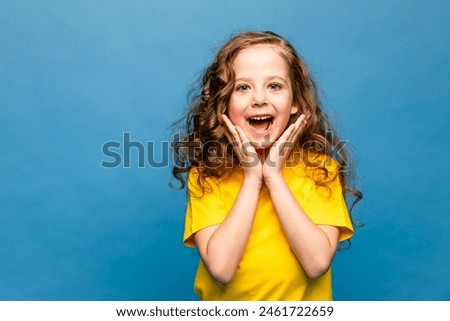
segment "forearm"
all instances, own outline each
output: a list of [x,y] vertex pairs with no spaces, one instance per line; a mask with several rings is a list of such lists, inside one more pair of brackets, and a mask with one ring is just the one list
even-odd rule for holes
[[253,223],[256,211],[259,194],[258,182],[250,178],[244,180],[234,204],[232,208],[223,223],[215,230],[206,243],[206,247],[202,252],[202,258],[212,276],[223,283],[229,283],[234,275],[243,253],[246,247]]
[[277,177],[266,181],[271,197],[275,209],[282,226],[284,234],[297,258],[305,271],[310,278],[315,278],[326,272],[331,264],[333,258],[336,251],[338,234],[334,233],[328,235],[324,230],[313,222],[306,214],[300,206],[285,181],[281,175]]

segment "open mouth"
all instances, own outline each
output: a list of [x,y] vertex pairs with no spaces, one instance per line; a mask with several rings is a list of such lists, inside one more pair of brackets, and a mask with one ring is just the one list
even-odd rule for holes
[[255,117],[250,117],[248,120],[249,124],[254,128],[259,131],[265,131],[269,129],[273,122],[273,117],[269,116],[253,116]]

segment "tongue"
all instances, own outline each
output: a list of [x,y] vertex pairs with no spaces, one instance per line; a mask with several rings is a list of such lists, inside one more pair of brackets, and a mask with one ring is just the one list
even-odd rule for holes
[[256,120],[250,122],[250,123],[256,130],[260,131],[264,131],[268,129],[270,125],[271,121],[269,120],[261,120],[255,121]]

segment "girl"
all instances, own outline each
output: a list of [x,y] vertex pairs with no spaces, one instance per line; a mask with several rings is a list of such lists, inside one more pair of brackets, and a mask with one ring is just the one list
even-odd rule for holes
[[184,242],[187,246],[196,247],[201,257],[194,286],[196,292],[202,300],[332,300],[330,267],[339,242],[349,239],[354,233],[344,196],[346,192],[361,198],[361,194],[349,188],[347,156],[343,147],[333,141],[328,132],[332,132],[332,127],[319,105],[316,89],[305,65],[289,42],[272,32],[244,32],[230,39],[220,50],[212,63],[203,75],[200,94],[194,98],[186,119],[184,136],[174,142],[175,156],[174,176],[185,186],[186,180],[189,193],[185,225]]

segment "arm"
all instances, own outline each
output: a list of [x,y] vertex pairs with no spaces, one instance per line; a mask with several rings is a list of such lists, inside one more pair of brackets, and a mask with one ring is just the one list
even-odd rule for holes
[[338,228],[333,226],[319,225],[314,224],[298,204],[288,186],[282,177],[274,177],[266,182],[268,188],[276,211],[282,226],[285,235],[292,249],[309,278],[316,278],[324,274],[329,268],[331,264],[337,248],[339,233]]
[[253,223],[259,194],[259,189],[254,186],[258,183],[251,179],[244,179],[244,180],[235,202],[227,217],[222,224],[211,226],[197,232],[194,237],[197,248],[204,263],[212,277],[223,284],[227,284],[232,280],[243,253],[247,244]]
[[282,175],[282,170],[290,150],[293,146],[293,142],[297,141],[304,123],[304,117],[300,116],[296,122],[287,129],[272,148],[263,166],[263,173],[264,181],[269,190],[270,195],[281,224],[285,235],[292,249],[309,278],[316,278],[324,274],[329,268],[336,251],[339,237],[339,232],[338,227],[322,225],[316,225],[306,214],[297,202]]
[[223,223],[205,228],[197,232],[194,237],[195,242],[201,257],[212,277],[224,284],[229,283],[233,278],[239,263],[246,247],[253,223],[255,215],[260,191],[262,184],[262,164],[257,160],[250,158],[255,156],[256,152],[249,142],[245,135],[239,127],[235,127],[225,115],[224,121],[230,132],[235,143],[235,149],[238,155],[244,170],[244,180],[234,204]]

